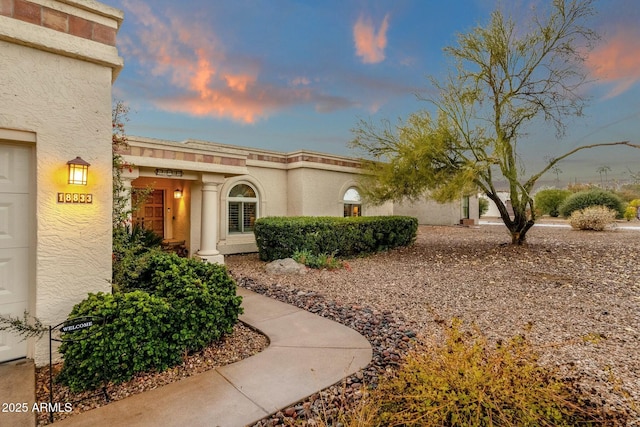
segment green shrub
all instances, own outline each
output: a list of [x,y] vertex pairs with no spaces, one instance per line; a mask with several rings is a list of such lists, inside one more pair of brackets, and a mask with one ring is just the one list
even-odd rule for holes
[[624,216],[623,216],[627,221],[631,221],[637,217],[637,212],[638,208],[630,205],[625,209]]
[[575,211],[584,209],[593,206],[604,206],[616,212],[617,217],[622,218],[624,214],[624,204],[618,196],[608,191],[597,189],[593,189],[591,190],[578,192],[570,196],[564,201],[560,207],[560,213],[563,217],[567,218]]
[[291,257],[295,251],[307,250],[314,254],[333,254],[338,257],[347,257],[360,254],[373,253],[398,247],[410,245],[415,239],[417,231],[417,218],[394,216],[374,217],[270,217],[258,219],[255,224],[255,233],[260,259],[264,261],[268,261]]
[[146,262],[146,254],[150,251],[160,250],[162,238],[151,230],[146,230],[136,224],[133,228],[119,226],[114,228],[113,233],[112,276],[112,284],[117,291],[121,286],[126,287],[137,281],[137,277]]
[[478,199],[479,207],[479,215],[480,217],[484,215],[488,212],[490,205],[489,201],[483,197],[479,197]]
[[224,265],[204,262],[195,258],[182,258],[174,253],[155,251],[148,253],[138,273],[138,281],[122,289],[126,291],[139,289],[164,298],[171,304],[173,324],[179,329],[174,332],[173,340],[180,349],[194,350],[202,348],[216,340],[224,333],[230,333],[241,311],[241,297],[236,296],[236,285]]
[[293,252],[292,258],[297,262],[305,265],[311,268],[318,269],[326,269],[330,270],[342,268],[344,267],[344,263],[333,255],[323,254],[316,255],[305,249],[303,250]]
[[604,206],[592,206],[582,210],[574,211],[569,218],[569,223],[573,228],[583,230],[602,231],[609,225],[615,222],[616,212]]
[[354,410],[356,418],[367,420],[364,424],[353,419],[347,420],[344,425],[401,426],[408,427],[453,426],[556,426],[601,425],[593,422],[598,418],[595,409],[588,405],[582,405],[579,393],[576,389],[556,378],[553,373],[539,364],[536,352],[524,337],[518,336],[495,346],[489,344],[487,338],[478,333],[468,334],[462,333],[460,321],[455,320],[447,332],[443,343],[432,340],[418,344],[408,355],[398,371],[380,381],[378,389],[373,391],[360,408]]
[[160,371],[181,361],[181,354],[172,350],[169,338],[170,324],[170,305],[166,300],[140,291],[123,294],[89,294],[88,298],[74,307],[69,318],[95,316],[105,319],[105,326],[95,324],[91,328],[72,333],[74,339],[87,337],[80,341],[68,341],[61,344],[60,351],[64,358],[64,365],[56,380],[69,386],[72,392],[95,388],[101,384],[104,378],[117,383],[128,380],[137,372],[152,370]]
[[535,205],[541,215],[549,215],[553,217],[558,217],[560,213],[559,208],[566,198],[572,194],[570,190],[554,189],[544,189],[537,192],[534,198]]
[[624,218],[628,221],[630,221],[638,217],[638,209],[640,209],[640,199],[634,199],[630,201],[629,202],[629,203],[625,210],[624,214]]
[[70,318],[90,315],[107,318],[105,329],[83,341],[65,342],[60,349],[64,359],[63,370],[58,379],[75,391],[96,387],[101,381],[103,361],[107,361],[106,379],[116,382],[128,380],[134,373],[153,369],[162,370],[179,363],[186,352],[200,350],[220,338],[222,334],[231,332],[241,312],[241,297],[237,296],[235,283],[224,266],[195,259],[181,258],[175,254],[158,251],[148,251],[142,255],[134,280],[128,280],[121,288],[122,292],[112,294],[90,294],[88,298],[75,306],[70,314]]

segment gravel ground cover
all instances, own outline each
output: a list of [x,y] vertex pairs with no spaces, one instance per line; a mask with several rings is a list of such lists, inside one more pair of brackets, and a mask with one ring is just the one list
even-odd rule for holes
[[640,230],[616,229],[604,232],[588,232],[556,227],[535,227],[528,233],[528,245],[517,247],[508,244],[510,238],[503,226],[483,225],[473,228],[420,226],[418,239],[413,246],[371,256],[348,260],[349,268],[337,271],[309,271],[306,275],[286,276],[268,275],[256,254],[227,257],[227,264],[241,286],[272,296],[349,325],[367,337],[374,346],[374,364],[362,373],[295,405],[255,425],[285,425],[295,418],[313,419],[315,414],[336,410],[358,396],[360,382],[368,384],[375,382],[374,375],[397,364],[414,334],[437,335],[454,316],[460,318],[468,325],[474,325],[492,340],[506,339],[523,332],[540,349],[542,363],[558,369],[559,374],[572,379],[597,402],[609,410],[629,413],[627,425],[640,425],[640,417],[637,412],[640,401],[640,252]]

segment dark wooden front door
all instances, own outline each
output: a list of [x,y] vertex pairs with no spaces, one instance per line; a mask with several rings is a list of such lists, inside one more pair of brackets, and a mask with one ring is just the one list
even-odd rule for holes
[[[142,203],[134,214],[134,223],[147,230],[151,230],[163,238],[164,238],[164,190],[155,190],[147,196],[146,200]],[[134,204],[136,203],[135,192],[134,194]]]

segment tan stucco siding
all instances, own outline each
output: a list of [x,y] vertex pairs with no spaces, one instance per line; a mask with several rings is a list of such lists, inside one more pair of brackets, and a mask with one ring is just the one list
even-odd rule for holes
[[419,224],[438,225],[458,225],[462,215],[462,209],[460,201],[443,204],[430,200],[424,200],[413,203],[407,202],[400,204],[395,204],[394,209],[394,214],[417,217]]
[[[88,292],[109,291],[111,274],[111,204],[112,200],[111,155],[111,88],[112,70],[102,66],[22,46],[0,41],[0,57],[3,99],[0,127],[25,130],[36,133],[36,230],[37,242],[36,251],[35,302],[32,306],[34,315],[46,324],[58,323],[66,318],[74,304],[85,298]],[[90,163],[88,186],[74,186],[66,184],[67,161],[79,156]],[[93,195],[93,204],[57,204],[57,192],[88,193]],[[48,360],[48,342],[40,340],[33,355],[38,365]]]

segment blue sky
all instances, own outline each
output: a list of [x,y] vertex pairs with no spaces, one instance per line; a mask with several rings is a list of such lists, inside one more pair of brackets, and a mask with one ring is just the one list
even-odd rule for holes
[[[125,11],[125,20],[118,35],[118,48],[126,63],[114,86],[114,97],[131,105],[127,134],[174,140],[195,139],[288,152],[300,149],[355,156],[347,145],[358,119],[395,119],[431,106],[416,99],[416,94],[430,91],[427,75],[442,76],[447,67],[442,48],[455,43],[456,34],[487,22],[490,12],[500,6],[518,21],[530,15],[533,8],[545,7],[551,0],[449,0],[342,1],[244,0],[224,1],[204,0],[102,0],[107,4]],[[531,127],[529,138],[520,142],[522,161],[528,172],[536,172],[546,157],[557,156],[581,144],[622,140],[640,143],[640,3],[636,0],[596,0],[598,14],[589,24],[602,35],[602,40],[585,65],[596,81],[584,88],[591,100],[585,117],[572,120],[565,136],[560,141],[545,124]],[[608,180],[628,180],[629,171],[640,172],[640,150],[612,148],[582,153],[561,164],[560,181],[601,181],[598,166],[609,165]],[[556,174],[549,174],[546,181],[555,182]]]

